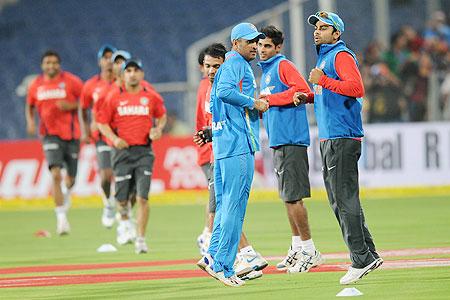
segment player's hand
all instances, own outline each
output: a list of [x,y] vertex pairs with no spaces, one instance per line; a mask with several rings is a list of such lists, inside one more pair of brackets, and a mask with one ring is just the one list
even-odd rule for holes
[[56,102],[56,105],[60,110],[65,111],[72,110],[73,108],[71,103],[65,100],[60,100]]
[[129,146],[126,141],[118,137],[117,137],[113,140],[113,144],[115,148],[120,149],[124,149],[129,147]]
[[301,105],[306,103],[308,98],[307,94],[300,92],[296,92],[293,97],[293,101],[295,106]]
[[89,132],[83,132],[81,136],[80,141],[85,144],[89,144],[91,140],[90,141],[90,136]]
[[269,107],[269,103],[267,100],[267,96],[264,96],[260,95],[260,98],[256,99],[255,98],[254,104],[254,108],[261,112],[263,112],[267,111]]
[[206,144],[202,137],[200,136],[204,133],[201,130],[199,131],[198,132],[194,134],[193,138],[193,142],[197,145],[201,147],[202,146]]
[[31,122],[27,123],[27,134],[30,136],[35,136],[36,132],[36,127],[35,122]]
[[153,127],[150,131],[150,132],[149,136],[151,140],[159,140],[157,139],[161,138],[162,134],[162,130],[161,129],[157,127]]
[[324,73],[321,69],[317,68],[315,68],[311,70],[308,81],[314,84],[318,84],[321,76],[325,74]]

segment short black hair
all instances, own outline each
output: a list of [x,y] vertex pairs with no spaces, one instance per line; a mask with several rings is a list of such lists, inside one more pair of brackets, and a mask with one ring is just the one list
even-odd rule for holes
[[53,56],[57,58],[59,63],[61,62],[61,59],[59,55],[56,51],[52,50],[48,50],[44,52],[41,57],[41,64],[45,58],[51,56]]
[[210,45],[204,50],[204,55],[207,55],[216,58],[222,58],[224,61],[225,59],[225,55],[227,51],[225,46],[223,44],[219,43],[214,43]]
[[202,49],[198,56],[198,64],[202,66],[203,64],[205,53],[206,48]]
[[271,39],[274,45],[277,46],[281,44],[283,44],[284,40],[283,32],[278,29],[274,26],[272,24],[261,29],[260,32],[264,33],[266,37]]

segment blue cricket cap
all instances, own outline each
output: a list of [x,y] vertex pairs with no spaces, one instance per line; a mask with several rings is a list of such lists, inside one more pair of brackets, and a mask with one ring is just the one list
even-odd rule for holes
[[236,40],[241,38],[247,40],[252,40],[258,37],[261,38],[265,38],[265,35],[257,30],[256,26],[250,23],[241,23],[233,27],[233,28],[231,32],[231,41]]
[[113,53],[117,51],[117,49],[113,46],[109,44],[105,44],[101,46],[102,47],[98,50],[97,57],[99,61],[103,56],[104,56],[105,52],[111,52]]
[[127,51],[123,50],[118,50],[114,52],[111,59],[113,63],[118,57],[121,57],[126,60],[129,60],[131,58],[131,54]]
[[342,33],[344,32],[345,28],[344,22],[342,20],[337,14],[329,12],[321,11],[315,14],[308,17],[308,23],[314,26],[319,20],[325,23],[334,27],[334,28]]
[[143,65],[141,60],[137,58],[131,58],[127,60],[122,64],[122,71],[123,71],[127,68],[131,66],[137,67],[138,68],[142,70],[143,69]]

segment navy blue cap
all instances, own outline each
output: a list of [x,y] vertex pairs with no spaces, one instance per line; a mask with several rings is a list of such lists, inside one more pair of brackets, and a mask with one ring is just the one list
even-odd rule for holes
[[131,58],[131,54],[127,51],[123,50],[118,50],[114,52],[111,59],[113,63],[118,57],[121,57],[126,60],[129,60]]
[[122,71],[123,71],[130,66],[134,66],[142,70],[143,69],[143,65],[141,60],[137,58],[131,58],[127,60],[122,64]]

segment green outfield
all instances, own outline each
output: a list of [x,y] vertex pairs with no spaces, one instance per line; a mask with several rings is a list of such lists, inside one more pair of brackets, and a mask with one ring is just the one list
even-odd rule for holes
[[[0,211],[0,299],[219,299],[223,298],[252,299],[331,299],[343,288],[338,282],[344,272],[315,272],[306,274],[290,275],[282,273],[268,274],[239,288],[229,288],[208,277],[203,277],[193,263],[199,257],[195,239],[203,228],[204,208],[202,204],[164,205],[152,205],[149,225],[148,242],[151,251],[144,255],[136,255],[132,245],[118,247],[118,253],[97,253],[96,249],[102,244],[108,243],[115,244],[115,231],[102,228],[100,221],[101,210],[97,208],[73,208],[69,213],[72,229],[70,236],[60,237],[55,235],[55,218],[51,209]],[[375,198],[363,200],[363,205],[368,223],[379,250],[416,249],[428,249],[443,248],[447,251],[413,252],[404,251],[391,257],[384,257],[386,261],[382,268],[370,274],[352,287],[358,288],[366,299],[450,299],[450,264],[431,266],[424,265],[410,266],[403,260],[424,262],[432,258],[450,260],[450,194],[431,197]],[[265,256],[270,257],[284,255],[290,243],[289,227],[282,204],[275,201],[254,201],[249,203],[244,229],[254,248]],[[312,199],[307,201],[310,222],[315,243],[322,253],[346,252],[338,225],[327,202],[323,200]],[[42,280],[42,276],[60,278],[69,280],[63,285],[36,287],[2,287],[2,281],[17,278],[17,282],[26,282],[32,276],[35,282]],[[40,266],[73,265],[85,266],[78,269],[45,269]],[[34,237],[33,233],[41,229],[52,232],[51,238]],[[332,264],[349,261],[344,258],[334,258],[325,262]],[[109,267],[97,267],[91,265],[111,263]],[[389,267],[391,261],[399,261],[396,267]],[[16,267],[28,267],[18,272],[14,271]],[[165,261],[165,263],[152,265],[153,261]],[[108,280],[111,278],[129,278],[126,280]],[[151,262],[147,264],[130,264],[133,262]],[[74,284],[77,280],[86,280],[80,284]],[[102,280],[107,280],[102,283],[94,283]]]

